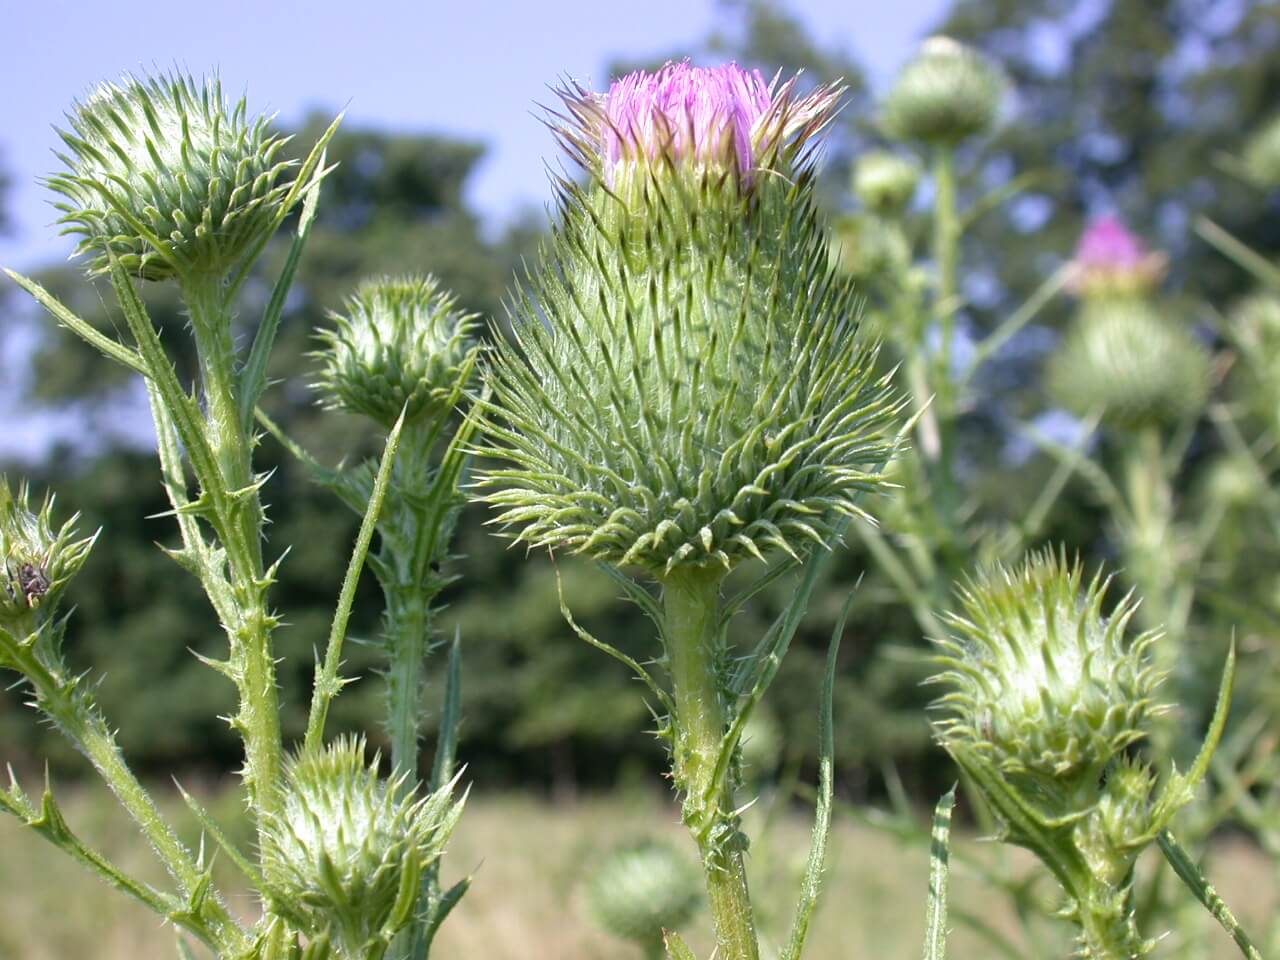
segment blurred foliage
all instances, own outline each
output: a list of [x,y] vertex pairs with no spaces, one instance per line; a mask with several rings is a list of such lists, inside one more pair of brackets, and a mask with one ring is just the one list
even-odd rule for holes
[[[1031,191],[973,224],[962,260],[967,324],[986,330],[1065,261],[1086,217],[1115,207],[1171,255],[1170,285],[1182,310],[1204,323],[1249,287],[1246,276],[1194,237],[1189,224],[1205,211],[1269,257],[1280,251],[1278,203],[1220,173],[1221,157],[1270,116],[1280,94],[1280,8],[1276,4],[1175,0],[1078,4],[1064,0],[957,0],[942,29],[980,47],[1005,67],[1018,93],[997,136],[975,148],[964,193],[975,197],[1029,170],[1041,174]],[[233,689],[190,655],[216,653],[221,640],[195,584],[154,546],[175,541],[152,455],[109,441],[122,410],[144,419],[137,391],[79,341],[44,324],[33,358],[30,404],[71,411],[84,425],[84,441],[19,469],[104,533],[76,585],[69,656],[101,680],[101,702],[131,757],[143,767],[235,766],[237,743],[217,716],[232,709]],[[615,585],[587,564],[509,549],[486,528],[484,510],[469,506],[461,520],[441,636],[461,630],[464,652],[463,761],[484,782],[600,783],[624,774],[629,762],[658,768],[661,756],[635,683],[624,670],[575,638],[559,615],[557,575],[582,625],[641,660],[657,654],[650,624],[617,597]],[[346,127],[333,142],[320,210],[280,331],[264,407],[326,464],[367,456],[377,443],[356,419],[319,411],[311,391],[313,331],[361,278],[373,273],[428,270],[501,331],[503,298],[523,256],[533,255],[543,222],[519,217],[494,234],[467,205],[466,185],[485,147],[447,137]],[[842,651],[836,699],[838,770],[846,794],[879,791],[883,772],[894,766],[909,790],[938,790],[953,777],[929,744],[920,629],[900,596],[857,546],[831,564],[770,698],[790,755],[806,759],[816,750],[816,697],[827,638],[845,596],[864,577]],[[299,733],[315,648],[322,644],[357,522],[269,438],[258,448],[259,465],[274,472],[265,492],[275,548],[292,543],[275,596],[288,627],[278,633],[286,732]],[[1051,459],[1017,452],[1011,428],[1045,409],[1040,365],[1067,313],[1059,300],[987,366],[963,421],[961,474],[982,511],[968,522],[993,527],[1022,515],[1054,468]],[[833,210],[847,205],[849,161],[878,138],[872,96],[852,55],[819,41],[786,7],[764,0],[722,2],[717,28],[696,53],[789,72],[803,66],[808,83],[845,79],[849,99],[826,155],[826,194]],[[1275,541],[1259,537],[1248,501],[1233,506],[1210,560],[1216,589],[1195,612],[1194,632],[1218,652],[1233,628],[1266,637],[1278,589]],[[1073,483],[1049,519],[1045,536],[1095,559],[1114,556],[1102,510],[1082,483]],[[37,723],[13,690],[0,694],[0,730],[11,756],[71,761],[58,738]],[[346,671],[363,677],[335,702],[335,726],[376,726],[381,684],[356,646]],[[37,279],[83,316],[107,329],[118,323],[76,265],[46,269]],[[758,635],[782,605],[784,582],[741,613],[743,636]],[[185,322],[163,290],[147,288],[154,317],[174,345]],[[377,630],[378,590],[366,577],[352,624],[356,636]],[[241,314],[245,342],[270,292],[263,279],[246,286]],[[1191,451],[1192,466],[1212,461],[1218,443],[1204,430]],[[1193,504],[1205,493],[1200,470],[1192,469],[1177,494]],[[6,322],[34,323],[35,312],[10,298]],[[328,116],[309,118],[295,142],[310,143]],[[266,276],[278,269],[288,247],[280,242],[265,258]]]

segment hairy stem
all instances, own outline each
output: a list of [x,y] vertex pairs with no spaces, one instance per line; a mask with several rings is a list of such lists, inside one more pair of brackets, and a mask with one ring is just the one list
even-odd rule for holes
[[674,689],[673,745],[673,777],[684,796],[682,816],[699,846],[716,934],[718,956],[728,960],[758,960],[759,952],[743,854],[743,843],[733,811],[731,783],[716,781],[716,769],[728,722],[718,682],[720,665],[719,601],[723,572],[694,569],[674,572],[663,579],[664,637]]

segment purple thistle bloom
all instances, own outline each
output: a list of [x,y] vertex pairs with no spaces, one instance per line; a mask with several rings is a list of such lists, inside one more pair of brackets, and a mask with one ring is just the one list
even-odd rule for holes
[[1164,273],[1166,258],[1162,253],[1149,251],[1141,239],[1117,217],[1109,215],[1093,220],[1081,235],[1072,260],[1073,275],[1070,289],[1083,295],[1131,294],[1143,292],[1154,286]]
[[767,83],[759,70],[747,70],[733,63],[707,69],[684,62],[669,62],[656,72],[637,71],[615,80],[605,94],[594,93],[576,85],[558,92],[568,112],[554,128],[576,160],[611,184],[619,167],[665,160],[674,168],[731,169],[748,186],[756,170],[774,166],[780,157],[790,161],[804,144],[829,122],[842,87],[828,86],[799,99],[795,96],[796,77],[779,86],[777,78]]

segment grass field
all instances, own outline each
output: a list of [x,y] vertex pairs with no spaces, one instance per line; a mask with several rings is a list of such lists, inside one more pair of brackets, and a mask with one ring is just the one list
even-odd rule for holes
[[[448,855],[446,878],[473,871],[474,887],[443,928],[434,957],[474,960],[627,960],[640,954],[596,931],[581,904],[582,872],[597,851],[639,836],[665,835],[686,843],[672,807],[659,796],[601,797],[558,806],[522,795],[473,796]],[[146,960],[175,957],[172,933],[141,907],[107,888],[8,817],[0,821],[0,957],[4,960]],[[923,931],[927,860],[923,847],[901,845],[883,832],[846,815],[836,818],[825,890],[806,955],[809,960],[918,958]],[[809,824],[799,812],[776,818],[752,853],[752,872],[765,936],[784,936],[807,849]],[[1278,900],[1272,868],[1245,844],[1232,842],[1215,853],[1214,881],[1243,920],[1260,930]],[[153,879],[159,874],[107,797],[92,791],[72,790],[63,804],[70,824],[122,866]],[[996,848],[960,836],[952,888],[953,910],[974,914],[1003,936],[1017,929],[1005,900],[967,879],[962,857],[990,859]],[[948,955],[957,960],[985,960],[998,955],[990,943],[957,918]],[[210,800],[223,822],[236,819],[237,800],[225,792]],[[711,954],[709,930],[703,921],[687,937],[701,958]],[[1214,958],[1237,956],[1228,939],[1215,928],[1211,934]],[[1067,957],[1066,949],[1026,948],[1026,957]],[[233,896],[233,908],[249,917],[256,908],[250,896]],[[1184,952],[1167,940],[1155,956],[1178,957]],[[180,803],[168,802],[183,830],[191,831],[191,818],[179,816]],[[233,870],[222,862],[219,873],[234,890]]]

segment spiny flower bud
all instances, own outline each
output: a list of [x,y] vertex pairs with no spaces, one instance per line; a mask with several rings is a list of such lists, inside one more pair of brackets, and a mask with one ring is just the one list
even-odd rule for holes
[[831,250],[832,263],[839,272],[870,287],[876,286],[878,281],[901,276],[912,266],[912,255],[909,240],[899,224],[871,213],[859,212],[837,218],[832,225]]
[[367,279],[346,302],[344,312],[328,314],[335,327],[318,333],[323,347],[314,354],[324,363],[316,385],[328,407],[365,415],[389,428],[407,406],[407,420],[445,413],[466,386],[475,367],[477,316],[458,309],[454,296],[441,288],[434,276],[410,276]]
[[1250,179],[1259,186],[1267,188],[1280,186],[1280,117],[1276,117],[1257,131],[1246,145],[1243,156],[1244,168]]
[[[794,555],[804,543],[825,542],[837,517],[857,513],[856,497],[882,486],[881,466],[892,450],[897,402],[858,333],[856,291],[833,273],[813,194],[813,171],[803,139],[824,122],[826,92],[798,102],[791,98],[794,81],[783,85],[751,125],[753,169],[786,174],[753,177],[748,192],[731,172],[675,147],[674,132],[689,122],[676,93],[696,79],[686,65],[639,81],[629,80],[628,111],[638,119],[628,126],[606,125],[608,96],[564,93],[573,120],[561,132],[591,175],[587,184],[561,183],[560,221],[515,306],[514,343],[499,344],[493,369],[493,402],[486,405],[484,455],[513,464],[483,475],[489,502],[502,509],[496,522],[519,529],[515,539],[665,574],[679,565],[730,567],[774,548]],[[739,118],[755,107],[742,91],[756,90],[746,73],[731,64],[701,86],[698,106],[717,142],[738,144]],[[630,164],[626,191],[615,190],[617,163]],[[614,138],[620,134],[628,147],[615,155]]]
[[14,497],[5,478],[0,475],[0,629],[28,632],[35,624],[37,613],[44,618],[55,609],[61,592],[87,559],[96,537],[76,540],[74,527],[79,515],[71,517],[55,532],[52,522],[53,497],[46,498],[38,513],[30,511],[28,489],[23,485]]
[[853,189],[858,198],[869,210],[884,216],[896,216],[911,202],[920,180],[920,167],[914,160],[889,151],[873,150],[860,156],[855,165],[853,176]]
[[987,133],[995,125],[1006,89],[1006,81],[1001,71],[976,50],[947,37],[937,36],[925,41],[918,57],[903,67],[883,106],[883,127],[894,138],[947,146]]
[[702,879],[696,867],[668,844],[652,841],[646,841],[617,849],[606,857],[590,880],[586,893],[588,907],[600,927],[617,937],[648,947],[662,943],[664,931],[674,931],[686,925],[696,914],[702,902]]
[[451,786],[419,799],[401,790],[401,782],[382,780],[377,771],[378,759],[366,766],[363,739],[342,739],[318,751],[300,753],[287,764],[280,807],[265,818],[262,829],[262,859],[274,887],[267,892],[273,908],[298,924],[310,937],[327,933],[344,959],[364,958],[372,945],[386,944],[413,919],[423,871],[440,856],[462,810],[451,798]]
[[67,199],[58,204],[67,232],[82,235],[77,252],[90,256],[94,272],[108,271],[110,249],[129,273],[152,280],[192,274],[221,275],[232,267],[279,224],[290,185],[281,179],[293,163],[278,158],[286,140],[270,132],[270,117],[249,118],[244,100],[229,106],[218,79],[200,80],[176,74],[151,77],[127,77],[118,84],[103,83],[67,117],[72,130],[59,132],[70,152],[60,156],[67,170],[48,179],[49,186]]
[[953,753],[975,751],[1009,779],[1071,793],[1073,789],[1096,790],[1100,774],[1115,756],[1145,735],[1150,718],[1162,709],[1153,698],[1159,679],[1146,654],[1157,635],[1148,632],[1127,643],[1124,633],[1136,606],[1127,596],[1108,617],[1102,610],[1108,582],[1098,575],[1084,588],[1081,568],[1050,552],[1033,555],[1015,571],[995,567],[960,591],[963,612],[949,618],[956,635],[940,644],[945,671],[932,680],[948,689],[937,703],[948,715],[936,725],[942,743]]
[[1093,221],[1081,235],[1070,266],[1068,288],[1084,298],[1133,297],[1149,292],[1157,286],[1167,270],[1167,257],[1162,253],[1147,250],[1141,239],[1127,228],[1118,217],[1106,216]]
[[1050,361],[1048,373],[1050,394],[1065,407],[1083,416],[1100,410],[1106,423],[1124,430],[1176,423],[1194,415],[1202,408],[1209,390],[1210,364],[1206,351],[1191,335],[1157,313],[1153,306],[1140,300],[1107,300],[1086,304],[1078,320]]

